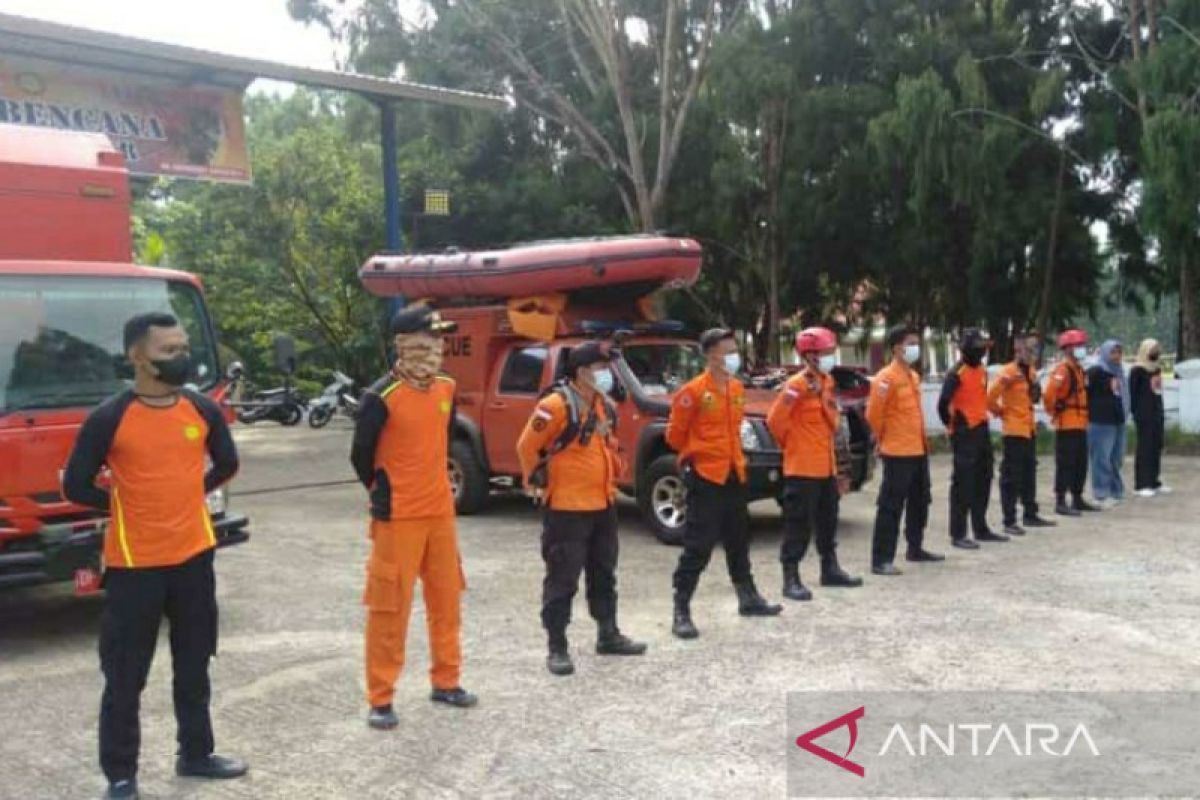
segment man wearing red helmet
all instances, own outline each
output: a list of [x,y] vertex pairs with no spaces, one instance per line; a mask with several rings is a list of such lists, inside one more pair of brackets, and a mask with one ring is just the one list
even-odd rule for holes
[[[1056,432],[1055,441],[1056,471],[1055,475],[1056,513],[1065,516],[1078,516],[1081,511],[1095,511],[1100,510],[1084,500],[1083,495],[1088,463],[1087,428],[1089,417],[1086,378],[1080,363],[1087,355],[1087,333],[1078,329],[1064,331],[1058,338],[1058,346],[1064,358],[1053,370],[1043,396],[1044,409],[1052,417]],[[1067,494],[1071,494],[1072,502],[1068,504]]]
[[834,394],[834,383],[830,373],[836,365],[836,335],[825,327],[803,329],[797,336],[796,349],[803,365],[802,370],[788,381],[770,409],[767,420],[768,429],[783,450],[785,480],[782,501],[785,524],[780,556],[783,570],[783,595],[793,600],[811,600],[811,592],[801,583],[798,564],[805,555],[814,527],[816,531],[816,545],[821,561],[821,586],[862,586],[861,578],[851,576],[839,567],[836,555],[836,534],[840,494],[838,485],[835,435],[840,423],[840,413]]

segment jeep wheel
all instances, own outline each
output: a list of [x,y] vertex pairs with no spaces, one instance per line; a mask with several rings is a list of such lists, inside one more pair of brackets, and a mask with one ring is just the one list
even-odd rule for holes
[[484,471],[470,443],[461,439],[455,439],[450,446],[447,467],[457,513],[461,515],[471,515],[480,510],[486,502],[490,487],[488,477]]
[[638,503],[644,517],[661,543],[671,545],[682,545],[686,509],[686,489],[679,473],[674,455],[668,454],[657,457],[648,467],[642,479],[637,497]]

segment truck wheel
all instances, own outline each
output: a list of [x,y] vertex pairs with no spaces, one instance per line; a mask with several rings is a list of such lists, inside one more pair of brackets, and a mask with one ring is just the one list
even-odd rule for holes
[[671,454],[664,454],[651,462],[640,482],[640,487],[637,494],[637,502],[645,519],[660,542],[670,545],[682,545],[686,511],[686,489],[678,469],[675,456]]
[[471,515],[480,510],[486,503],[490,489],[488,477],[469,442],[461,439],[457,439],[451,442],[447,467],[457,512],[461,515]]

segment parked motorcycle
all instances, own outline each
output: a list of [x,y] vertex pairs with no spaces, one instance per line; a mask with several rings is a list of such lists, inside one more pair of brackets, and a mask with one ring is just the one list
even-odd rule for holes
[[254,391],[248,399],[244,399],[245,381],[244,374],[240,364],[233,364],[228,375],[231,385],[226,394],[226,403],[235,409],[238,421],[247,424],[263,421],[274,421],[286,426],[296,426],[303,418],[308,404],[306,398],[287,381],[283,387]]
[[334,371],[332,383],[325,387],[321,394],[310,406],[308,414],[308,424],[315,429],[323,427],[340,411],[352,419],[356,417],[358,406],[358,399],[354,393],[354,380],[339,371]]

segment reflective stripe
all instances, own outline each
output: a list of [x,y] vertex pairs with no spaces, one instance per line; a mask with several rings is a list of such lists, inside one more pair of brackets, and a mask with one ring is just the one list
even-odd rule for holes
[[385,398],[402,384],[398,381],[391,384],[380,393],[380,398]]
[[202,507],[202,516],[205,530],[208,536],[209,544],[215,546],[216,544],[216,539],[215,532],[212,525],[210,516],[207,509]]
[[133,567],[134,563],[127,539],[127,534],[122,507],[119,499],[118,490],[114,487],[112,493],[112,499],[115,512],[117,532],[117,536],[127,567]]

